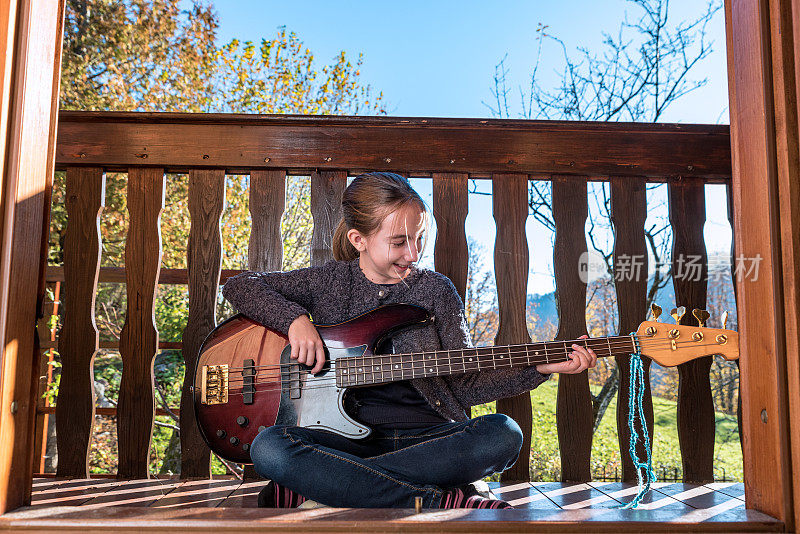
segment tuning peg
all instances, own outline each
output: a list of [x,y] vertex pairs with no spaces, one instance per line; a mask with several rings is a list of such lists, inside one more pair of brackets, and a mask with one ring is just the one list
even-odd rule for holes
[[675,319],[676,323],[676,324],[680,325],[680,322],[683,316],[685,315],[686,309],[684,306],[681,306],[677,308],[673,308],[671,311],[671,316]]
[[722,320],[722,328],[725,329],[727,324],[729,312],[727,310],[723,313],[722,317],[721,322]]
[[662,308],[653,302],[651,305],[651,320],[657,322],[659,317],[662,313]]
[[693,314],[698,322],[699,327],[704,327],[706,322],[710,316],[709,312],[707,310],[699,309],[693,309]]

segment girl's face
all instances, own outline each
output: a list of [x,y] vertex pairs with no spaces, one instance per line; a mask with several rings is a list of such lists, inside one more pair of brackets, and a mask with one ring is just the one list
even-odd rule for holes
[[418,261],[424,240],[425,225],[425,213],[416,206],[408,205],[387,214],[378,230],[370,236],[364,236],[354,229],[349,230],[347,234],[349,240],[360,253],[359,264],[366,277],[374,283],[383,284],[398,283],[411,273],[411,265]]

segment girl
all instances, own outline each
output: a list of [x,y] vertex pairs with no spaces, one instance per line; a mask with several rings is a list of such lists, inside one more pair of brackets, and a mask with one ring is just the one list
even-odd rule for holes
[[[441,377],[423,378],[352,390],[348,397],[348,412],[374,430],[367,439],[355,440],[324,431],[292,426],[272,426],[260,432],[249,449],[257,473],[271,482],[259,493],[259,505],[273,507],[296,506],[307,498],[334,507],[413,507],[417,496],[427,508],[505,508],[509,504],[480,496],[470,483],[512,466],[520,451],[523,436],[517,424],[502,413],[470,419],[466,415],[471,406],[529,391],[545,381],[551,372],[578,373],[596,364],[596,354],[575,344],[570,361],[525,368],[502,369]],[[291,358],[320,372],[325,362],[324,345],[309,316],[320,324],[337,324],[387,303],[407,303],[424,307],[436,317],[431,325],[398,333],[390,340],[394,354],[471,347],[462,301],[448,277],[416,266],[430,225],[427,207],[405,178],[395,173],[373,173],[358,176],[345,190],[342,202],[343,218],[333,236],[333,260],[324,265],[287,272],[244,273],[228,280],[222,294],[243,314],[289,337]]]

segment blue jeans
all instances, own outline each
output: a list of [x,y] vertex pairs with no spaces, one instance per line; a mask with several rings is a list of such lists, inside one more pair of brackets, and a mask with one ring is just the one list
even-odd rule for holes
[[451,422],[407,430],[373,431],[369,438],[354,440],[328,432],[293,426],[272,426],[259,433],[251,445],[250,452],[257,473],[310,499],[333,507],[414,507],[415,497],[421,497],[425,508],[439,507],[444,490],[473,482],[491,474],[511,467],[518,456],[522,442],[522,432],[514,420],[502,414],[490,414],[462,422]]

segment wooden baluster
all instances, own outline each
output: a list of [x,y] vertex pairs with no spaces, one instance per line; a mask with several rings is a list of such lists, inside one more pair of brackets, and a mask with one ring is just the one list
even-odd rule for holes
[[[611,218],[614,230],[614,260],[615,284],[619,317],[619,335],[626,335],[636,330],[640,322],[647,318],[648,256],[644,230],[647,206],[646,195],[646,183],[645,178],[611,177]],[[617,403],[617,427],[622,467],[622,480],[628,482],[637,480],[637,473],[631,460],[629,450],[630,432],[628,422],[629,409],[630,356],[615,357],[619,379]],[[645,389],[643,402],[646,421],[651,445],[654,427],[653,406],[649,380],[651,359],[644,357],[643,362]],[[644,448],[641,444],[637,447],[638,458],[646,458]]]
[[346,186],[347,176],[346,171],[324,171],[311,173],[311,210],[314,223],[311,247],[312,251],[311,266],[318,266],[333,258],[332,253],[332,239],[334,231],[342,216],[341,207],[342,194]]
[[149,478],[149,452],[155,407],[153,392],[153,362],[158,346],[158,334],[155,324],[154,312],[155,296],[161,260],[160,214],[164,206],[165,181],[163,168],[134,168],[130,169],[128,177],[127,200],[130,223],[125,252],[127,302],[126,320],[121,332],[119,348],[123,364],[123,370],[119,394],[117,419],[119,460],[118,478]]
[[250,200],[249,207],[251,215],[252,225],[248,251],[248,268],[253,271],[274,271],[281,270],[283,257],[283,246],[280,225],[282,215],[285,209],[285,185],[286,175],[285,171],[252,171],[250,179]]
[[[526,326],[526,303],[529,262],[525,225],[528,214],[528,176],[520,174],[495,174],[493,178],[493,213],[497,229],[494,253],[494,261],[500,319],[498,331],[494,341],[495,345],[530,343],[531,339]],[[532,424],[531,402],[529,392],[514,397],[497,400],[497,412],[509,415],[518,423],[523,433],[523,442],[519,458],[514,466],[501,475],[502,481],[526,481],[530,479],[529,465]]]
[[57,477],[88,477],[88,458],[94,420],[95,393],[93,379],[93,362],[99,346],[99,336],[94,320],[94,308],[100,262],[100,215],[104,205],[105,177],[102,169],[94,167],[80,168],[69,167],[66,174],[65,202],[68,218],[64,244],[64,280],[63,293],[64,313],[58,348],[62,364],[59,392],[56,408],[56,419],[58,454]]
[[182,336],[182,350],[185,363],[185,373],[181,399],[180,423],[181,455],[181,478],[197,477],[211,478],[211,454],[200,433],[195,420],[193,387],[200,347],[203,341],[216,325],[215,309],[221,269],[222,243],[220,221],[225,201],[225,171],[221,169],[209,170],[191,170],[189,174],[188,204],[191,221],[187,253],[189,308],[187,324]]
[[[250,172],[250,197],[249,208],[251,215],[252,226],[248,250],[248,270],[264,272],[281,270],[283,258],[283,247],[280,224],[282,215],[285,210],[285,190],[286,172],[281,170],[260,170]],[[252,465],[245,465],[243,475],[244,480],[257,480],[261,477],[256,473]]]
[[[691,310],[695,308],[705,309],[707,296],[707,259],[703,231],[705,220],[705,194],[703,184],[683,184],[669,183],[669,214],[674,236],[672,253],[673,281],[677,306],[686,306],[688,311],[684,321],[692,320]],[[678,434],[682,457],[684,483],[701,483],[713,481],[713,458],[715,434],[715,414],[709,375],[713,358],[709,356],[690,361],[678,366],[679,384],[677,415]]]
[[[556,340],[571,340],[586,334],[586,284],[580,280],[578,268],[581,255],[587,251],[585,231],[585,222],[588,214],[587,197],[587,186],[585,177],[552,175],[552,208],[555,225],[554,266],[559,323]],[[559,375],[556,416],[561,460],[562,481],[587,481],[591,480],[590,459],[593,420],[591,396],[588,383],[588,371],[575,375]]]
[[468,175],[457,173],[433,173],[433,213],[437,227],[437,235],[434,253],[434,262],[436,271],[445,275],[453,282],[463,302],[466,298],[466,288],[468,269],[468,249],[465,231],[465,222],[468,211]]

